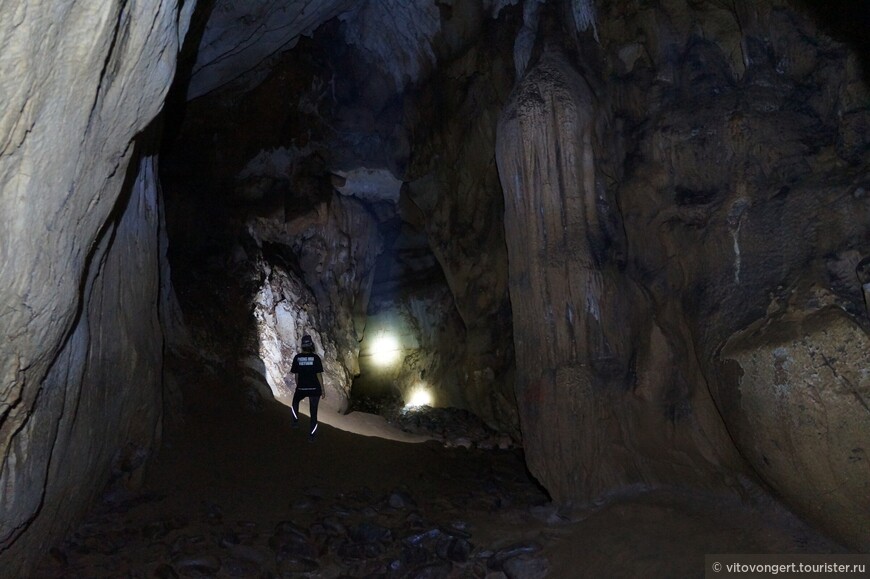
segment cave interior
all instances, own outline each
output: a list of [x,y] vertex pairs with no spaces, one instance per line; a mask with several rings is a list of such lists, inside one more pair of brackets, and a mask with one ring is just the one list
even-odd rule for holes
[[[870,182],[870,2],[671,0],[162,0],[150,4],[113,1],[93,11],[62,2],[64,21],[35,40],[33,31],[61,16],[42,6],[18,10],[0,31],[15,58],[0,59],[0,81],[11,105],[0,117],[0,193],[4,332],[0,397],[0,565],[12,577],[507,577],[699,576],[709,553],[834,554],[845,557],[870,553]],[[290,428],[291,362],[306,334],[323,362],[322,428],[312,445]]]

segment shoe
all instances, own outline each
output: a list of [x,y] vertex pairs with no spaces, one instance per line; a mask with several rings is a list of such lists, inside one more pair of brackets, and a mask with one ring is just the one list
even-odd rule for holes
[[300,428],[299,427],[298,422],[300,421],[296,420],[292,420],[291,423],[291,428],[296,429]]
[[314,442],[316,439],[316,434],[314,433],[308,435],[308,442]]

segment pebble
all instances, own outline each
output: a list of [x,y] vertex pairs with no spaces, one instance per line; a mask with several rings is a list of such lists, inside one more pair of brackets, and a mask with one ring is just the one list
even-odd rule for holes
[[247,561],[260,566],[265,566],[270,557],[263,551],[255,547],[244,545],[233,545],[228,550],[231,556],[235,558]]
[[423,543],[441,536],[441,530],[434,528],[421,533],[417,533],[409,536],[403,539],[403,542],[407,545],[415,546],[423,544]]
[[182,576],[193,576],[215,574],[221,569],[221,561],[217,556],[209,554],[202,554],[193,556],[184,556],[177,559],[173,562],[173,566]]
[[347,534],[347,527],[336,517],[327,517],[322,519],[321,524],[325,533],[334,536],[339,536]]
[[156,579],[179,579],[180,576],[178,574],[172,566],[164,563],[165,564],[161,564],[154,570],[153,575]]
[[[451,561],[461,563],[467,561],[472,551],[472,546],[470,542],[464,539],[458,538],[452,538],[447,545],[443,557]],[[438,556],[441,556],[440,551]]]
[[230,558],[223,561],[222,572],[232,577],[259,577],[261,566],[258,565],[249,560]]
[[[50,559],[56,571],[61,566],[65,575],[150,577],[168,579],[217,576],[246,578],[309,577],[381,577],[385,579],[538,579],[546,576],[550,564],[541,554],[542,547],[535,542],[521,542],[497,550],[476,543],[472,526],[463,518],[469,511],[498,512],[501,519],[555,521],[560,512],[546,502],[539,490],[503,467],[499,470],[482,464],[479,470],[437,473],[434,483],[446,491],[419,498],[402,485],[385,493],[364,487],[333,494],[311,486],[280,508],[286,518],[270,526],[258,521],[230,520],[220,505],[207,501],[193,505],[194,513],[189,519],[175,514],[132,524],[113,515],[83,524],[71,539],[51,552]],[[487,430],[473,426],[451,437],[458,446],[501,445]],[[408,419],[433,428],[464,420],[461,414],[422,411],[420,415]],[[126,561],[131,548],[150,557],[146,572]]]
[[487,564],[490,569],[497,570],[502,570],[506,562],[511,559],[524,555],[536,553],[541,550],[541,546],[536,543],[518,543],[506,548],[499,550],[490,557]]
[[369,543],[381,541],[386,542],[390,541],[392,537],[392,532],[387,528],[371,522],[365,522],[361,523],[351,531],[351,538],[358,542]]
[[278,571],[282,574],[296,574],[311,573],[317,571],[319,568],[317,561],[302,557],[288,557],[278,561]]
[[524,555],[504,561],[503,569],[509,579],[543,579],[547,576],[549,568],[547,560],[541,557],[535,557],[527,555]]
[[406,492],[399,490],[395,490],[389,495],[388,502],[389,506],[395,509],[400,510],[411,508],[416,506],[413,500]]

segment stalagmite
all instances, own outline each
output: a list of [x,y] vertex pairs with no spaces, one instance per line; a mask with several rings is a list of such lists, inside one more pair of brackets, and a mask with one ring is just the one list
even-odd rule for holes
[[[667,418],[654,400],[666,397],[671,384],[653,379],[652,399],[647,404],[631,394],[637,377],[663,362],[637,344],[639,338],[659,331],[650,322],[647,301],[623,270],[624,239],[617,206],[599,177],[608,139],[602,132],[607,115],[590,88],[560,51],[549,47],[516,89],[502,116],[498,131],[497,158],[505,196],[505,213],[517,364],[517,399],[529,467],[557,500],[586,501],[633,486],[683,478],[689,470],[703,471],[717,468],[705,456],[717,463],[733,452],[706,396],[699,399],[697,417],[677,425],[676,437],[688,439],[681,443],[666,433]],[[685,442],[696,465],[687,469]],[[713,439],[721,442],[721,450],[713,451]],[[656,372],[673,372],[660,366]]]

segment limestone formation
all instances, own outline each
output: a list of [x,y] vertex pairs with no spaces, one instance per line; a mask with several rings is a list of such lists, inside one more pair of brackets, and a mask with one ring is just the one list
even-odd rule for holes
[[196,55],[196,61],[193,67],[187,93],[188,99],[195,99],[240,78],[277,52],[284,51],[294,46],[302,35],[309,35],[325,21],[336,16],[353,5],[355,0],[258,0],[241,3],[230,0],[217,0],[211,10]]
[[266,257],[260,265],[263,282],[254,304],[260,338],[260,354],[266,366],[268,381],[276,396],[287,395],[283,382],[303,334],[315,336],[318,350],[324,361],[324,384],[327,390],[326,405],[340,412],[346,411],[352,380],[359,372],[359,344],[365,329],[367,308],[376,258],[380,250],[380,240],[376,222],[359,201],[336,194],[329,204],[319,204],[314,212],[285,223],[266,218],[254,219],[248,225],[248,231],[261,247],[268,246],[263,252]]
[[[627,133],[638,143],[618,193],[629,241],[630,268],[651,294],[661,324],[682,328],[683,338],[668,340],[693,357],[738,450],[758,475],[799,512],[854,547],[867,546],[855,528],[869,525],[855,493],[864,483],[854,477],[855,464],[829,471],[836,484],[811,472],[795,475],[821,425],[815,409],[827,409],[831,423],[843,421],[841,434],[833,433],[811,451],[835,460],[852,455],[867,427],[867,413],[853,396],[846,411],[836,373],[849,379],[861,397],[861,381],[836,363],[828,370],[817,359],[866,340],[868,328],[856,266],[867,253],[868,203],[858,191],[866,187],[867,149],[858,162],[851,147],[842,147],[852,133],[842,122],[843,117],[867,118],[868,108],[855,100],[857,94],[867,94],[858,67],[844,46],[829,39],[807,18],[778,2],[736,5],[737,12],[715,8],[690,14],[716,33],[703,39],[694,34],[685,13],[666,11],[672,35],[685,39],[681,59],[675,60],[656,47],[662,31],[642,12],[622,17],[647,30],[645,54],[634,61],[634,70],[620,73],[617,110],[629,119],[652,118],[644,129]],[[614,51],[635,37],[632,31],[616,32],[621,20],[601,17],[614,27],[607,33]],[[804,388],[819,392],[815,406],[794,423]],[[767,432],[781,431],[784,420],[790,425],[778,454],[768,450]],[[834,486],[850,489],[855,510],[847,516]],[[867,363],[855,352],[838,356],[856,372]],[[785,348],[789,371],[775,372],[777,348]],[[817,376],[796,378],[802,366]],[[798,40],[815,37],[814,47]]]
[[[501,196],[494,160],[495,121],[512,84],[510,55],[501,56],[499,42],[512,38],[512,31],[493,29],[480,39],[483,12],[468,5],[441,19],[441,32],[432,49],[439,55],[463,54],[435,78],[419,79],[426,97],[421,105],[400,102],[380,64],[370,65],[359,57],[361,48],[344,45],[347,21],[337,29],[330,28],[286,54],[264,82],[243,95],[220,90],[188,104],[188,115],[177,150],[169,151],[165,174],[202,194],[202,212],[231,198],[232,230],[252,217],[258,231],[274,231],[262,239],[290,247],[301,230],[285,236],[285,220],[321,227],[322,221],[313,208],[337,192],[358,199],[381,228],[390,228],[397,218],[414,230],[412,244],[399,250],[403,255],[424,256],[428,264],[399,281],[392,313],[407,321],[414,334],[414,356],[392,368],[398,373],[382,384],[405,392],[424,381],[444,400],[475,410],[494,427],[506,427],[518,436],[511,372],[512,348]],[[365,332],[362,344],[349,341],[337,351],[353,355],[373,336]],[[413,160],[408,159],[412,131],[425,135]],[[303,271],[309,287],[326,287],[316,271]],[[330,53],[330,71],[312,67]],[[191,226],[175,233],[188,245]],[[337,312],[346,306],[330,297],[328,307]],[[352,377],[357,363],[342,363]],[[309,308],[324,312],[320,299]],[[348,230],[352,243],[365,243]],[[332,240],[323,247],[326,256],[331,250]],[[321,261],[311,260],[304,265],[314,267]],[[198,265],[184,263],[185,271]]]
[[[403,356],[379,377],[404,399],[426,384],[438,403],[464,407],[523,444],[529,468],[557,502],[588,504],[665,485],[746,495],[769,491],[802,517],[853,549],[870,549],[867,538],[870,294],[870,107],[863,39],[840,37],[835,18],[794,0],[611,2],[587,0],[365,0],[202,2],[176,92],[193,100],[160,116],[196,1],[96,2],[0,1],[0,420],[0,574],[28,575],[37,556],[57,541],[109,480],[134,487],[161,436],[164,408],[164,350],[182,345],[185,332],[173,293],[167,254],[171,255],[185,310],[201,323],[192,340],[241,383],[286,395],[282,380],[302,333],[313,334],[326,363],[328,405],[347,410],[352,383],[382,327],[398,328]],[[544,574],[536,558],[512,557],[489,566],[494,573]],[[466,544],[446,538],[431,574],[468,555]],[[215,572],[222,562],[188,553],[174,563],[191,572]],[[346,538],[348,555],[367,542]],[[167,182],[166,212],[158,174]]]
[[[505,226],[523,241],[508,241],[517,361],[518,400],[530,466],[555,497],[580,501],[666,480],[686,485],[695,475],[680,471],[687,465],[709,483],[718,479],[739,490],[758,476],[796,510],[851,546],[866,549],[866,508],[856,495],[866,494],[865,447],[867,426],[864,342],[868,331],[860,264],[868,254],[867,135],[854,129],[868,119],[867,94],[855,57],[784,2],[737,3],[729,7],[713,3],[629,8],[600,4],[598,46],[550,25],[541,41],[558,49],[544,49],[516,88],[499,126],[498,159],[506,205]],[[822,454],[836,465],[828,469],[800,467]],[[606,82],[588,54],[601,54]],[[533,365],[543,343],[548,356]]]
[[[513,31],[508,27],[484,28],[479,39],[460,57],[440,68],[422,88],[421,102],[412,118],[415,134],[419,134],[406,176],[409,181],[400,208],[403,218],[424,233],[451,292],[464,329],[457,337],[463,344],[461,353],[455,350],[456,343],[442,341],[440,346],[460,369],[458,389],[462,392],[464,406],[485,419],[491,426],[520,436],[512,377],[513,367],[513,342],[510,299],[508,293],[508,258],[505,246],[504,205],[495,158],[496,125],[513,83],[511,52],[504,50],[513,44]],[[436,358],[441,354],[429,352],[429,357]]]
[[[466,378],[462,364],[467,348],[463,324],[454,304],[454,298],[445,282],[441,280],[427,280],[426,286],[411,290],[398,288],[390,294],[376,288],[372,301],[367,319],[365,336],[360,345],[360,368],[362,375],[355,385],[359,392],[374,397],[397,394],[405,404],[421,404],[465,408],[471,404]],[[395,353],[391,352],[391,340],[395,340]]]
[[[3,337],[0,347],[0,559],[4,575],[19,576],[61,534],[102,487],[113,460],[139,467],[153,447],[160,419],[162,339],[157,310],[160,294],[159,208],[154,157],[144,156],[134,141],[158,113],[174,73],[176,55],[194,4],[167,0],[143,3],[105,2],[99,4],[27,2],[2,2],[0,25],[0,91],[4,95],[0,121],[0,297]],[[153,135],[138,140],[151,147]]]
[[[607,165],[602,152],[611,142],[607,131],[608,112],[601,108],[590,87],[559,50],[550,47],[526,75],[504,111],[498,133],[497,157],[505,195],[505,212],[517,371],[517,400],[530,469],[559,501],[586,501],[636,485],[702,479],[733,458],[725,432],[704,392],[672,392],[673,388],[690,389],[685,370],[651,318],[644,294],[625,272],[625,237],[617,206],[603,180]],[[688,405],[691,398],[695,407],[671,408],[667,404]]]
[[429,0],[381,0],[377,2],[358,2],[356,6],[340,17],[345,26],[344,36],[348,44],[355,46],[367,61],[384,71],[393,82],[397,91],[401,91],[407,84],[419,81],[425,71],[434,64],[435,56],[432,46],[433,37],[440,31],[440,14],[437,5]]
[[729,429],[746,458],[777,492],[799,508],[807,519],[818,521],[831,533],[842,536],[865,552],[870,548],[867,532],[870,508],[870,479],[868,475],[867,452],[870,445],[870,339],[865,329],[839,307],[830,306],[814,311],[777,313],[734,335],[722,350],[723,374],[728,377],[722,384]]

